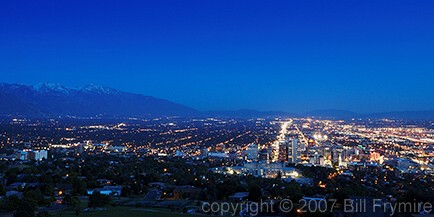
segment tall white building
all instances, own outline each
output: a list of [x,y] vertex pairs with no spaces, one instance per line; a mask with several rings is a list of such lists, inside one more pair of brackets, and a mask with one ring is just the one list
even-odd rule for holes
[[254,143],[253,143],[248,146],[246,152],[245,150],[245,154],[248,160],[250,160],[254,161],[258,159],[259,151],[259,145],[258,145]]
[[298,163],[299,154],[297,153],[299,153],[298,146],[298,140],[297,138],[293,138],[291,146],[289,149],[289,153],[288,153],[290,160],[291,163]]
[[35,150],[37,151],[33,151],[34,155],[34,160],[39,161],[44,160],[42,159],[47,159],[48,157],[48,151],[46,150]]
[[44,159],[48,159],[48,151],[46,150],[22,150],[24,151],[20,151],[20,155],[19,156],[20,160],[33,160],[40,161]]
[[20,151],[19,154],[19,159],[22,160],[28,160],[28,152],[26,151]]

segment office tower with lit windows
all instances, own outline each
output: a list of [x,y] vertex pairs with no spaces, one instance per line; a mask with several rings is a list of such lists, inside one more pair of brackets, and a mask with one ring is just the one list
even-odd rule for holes
[[293,163],[297,163],[299,162],[298,157],[299,159],[298,141],[298,139],[293,137],[291,145],[289,148],[288,154],[290,159],[289,162]]
[[253,143],[249,145],[246,150],[245,153],[247,160],[257,161],[256,160],[258,159],[259,151],[259,145],[258,145],[254,143]]

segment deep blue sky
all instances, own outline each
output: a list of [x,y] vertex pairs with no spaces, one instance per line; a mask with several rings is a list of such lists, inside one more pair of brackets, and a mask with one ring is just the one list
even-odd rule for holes
[[300,112],[318,109],[344,109],[359,112],[370,112],[400,110],[423,110],[434,109],[434,0],[402,1],[355,0],[239,1],[233,0],[163,1],[99,1],[55,0],[51,1],[11,0],[0,2],[0,82],[32,84],[40,82],[55,82],[74,87],[92,83],[171,100],[202,110],[248,108],[262,110],[280,110]]

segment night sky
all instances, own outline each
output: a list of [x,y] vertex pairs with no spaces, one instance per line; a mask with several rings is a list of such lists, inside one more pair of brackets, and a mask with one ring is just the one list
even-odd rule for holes
[[202,110],[233,109],[281,110],[292,112],[301,112],[319,109],[339,109],[360,112],[375,112],[401,110],[434,110],[434,0],[403,1],[353,0],[242,1],[230,0],[166,1],[162,0],[150,1],[84,1],[70,0],[38,1],[5,0],[0,2],[0,82],[30,84],[41,82],[54,82],[67,86],[76,87],[91,83],[167,99]]

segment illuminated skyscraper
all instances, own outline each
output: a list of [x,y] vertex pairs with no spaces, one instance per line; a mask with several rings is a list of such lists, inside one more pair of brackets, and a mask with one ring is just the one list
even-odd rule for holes
[[299,154],[298,147],[298,140],[297,138],[293,138],[291,146],[289,149],[288,153],[290,160],[291,163],[298,163]]
[[288,162],[289,156],[289,142],[286,140],[280,140],[279,143],[279,161],[282,162]]

